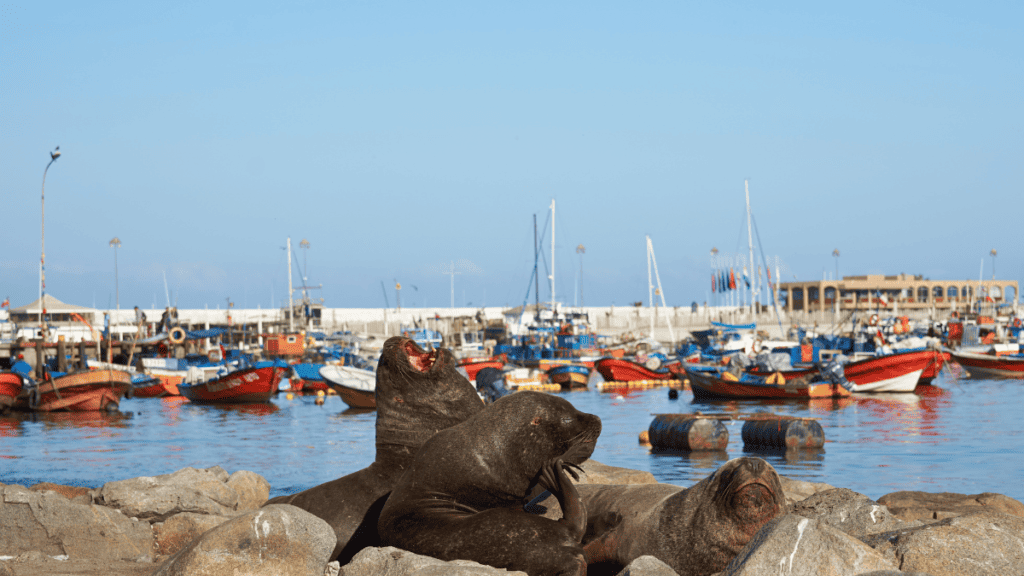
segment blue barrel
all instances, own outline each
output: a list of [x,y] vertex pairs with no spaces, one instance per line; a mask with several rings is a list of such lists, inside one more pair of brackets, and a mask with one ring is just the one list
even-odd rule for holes
[[648,429],[650,444],[655,449],[686,451],[704,451],[709,450],[718,451],[727,449],[729,437],[728,429],[718,420],[713,418],[695,417],[691,415],[671,414],[662,414],[655,417]]
[[808,419],[759,419],[746,421],[742,428],[741,434],[745,447],[772,449],[818,449],[824,446],[824,433],[822,427],[817,421]]

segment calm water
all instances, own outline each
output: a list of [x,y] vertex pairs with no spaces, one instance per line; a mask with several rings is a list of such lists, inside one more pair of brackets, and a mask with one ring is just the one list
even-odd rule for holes
[[[786,476],[849,488],[875,498],[896,490],[946,491],[964,493],[999,492],[1024,501],[1024,422],[1020,407],[1024,405],[1024,380],[952,380],[942,376],[933,387],[919,387],[918,394],[876,395],[833,400],[774,403],[755,401],[694,403],[690,392],[681,392],[678,400],[669,400],[666,388],[618,394],[587,391],[562,394],[580,410],[600,415],[604,427],[593,458],[607,464],[649,471],[661,481],[687,486],[703,478],[728,459],[744,455],[761,455]],[[244,469],[261,473],[272,485],[272,495],[292,493],[360,469],[373,460],[375,412],[349,412],[338,397],[328,397],[324,406],[316,406],[312,396],[280,397],[271,404],[227,408],[192,405],[180,399],[133,399],[122,402],[122,416],[91,414],[18,415],[0,417],[0,482],[28,485],[44,481],[95,488],[111,480],[168,473],[189,466],[201,468],[220,465],[229,472]],[[647,428],[654,413],[699,411],[746,413],[761,411],[819,418],[826,435],[825,453],[792,456],[744,452],[740,422],[726,423],[731,437],[727,453],[688,456],[655,454],[638,444],[638,434]]]

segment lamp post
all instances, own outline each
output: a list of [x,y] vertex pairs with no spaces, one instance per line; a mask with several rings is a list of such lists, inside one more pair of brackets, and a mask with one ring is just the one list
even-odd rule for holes
[[995,259],[997,255],[997,251],[993,248],[990,252],[991,257],[993,262],[992,267],[992,279],[995,280]]
[[307,265],[308,251],[310,244],[305,238],[300,243],[300,248],[302,248],[304,253],[304,261],[302,273],[303,275],[303,286],[304,304],[308,305],[309,302],[307,289],[308,283]]
[[840,253],[838,249],[834,249],[832,253],[832,254],[835,259],[835,270],[836,274],[835,279],[837,281],[839,280],[838,273],[838,261],[840,254]]
[[576,253],[580,255],[580,283],[579,287],[580,303],[581,308],[584,305],[583,300],[583,281],[582,277],[583,273],[583,256],[586,250],[584,245],[580,244],[576,248]]
[[45,340],[47,337],[48,328],[46,322],[45,287],[45,178],[49,168],[60,156],[59,146],[57,146],[53,152],[50,152],[51,160],[44,169],[44,173],[42,181],[41,200],[41,256],[40,279],[40,297],[41,313],[40,317],[41,331],[41,337]]
[[117,253],[121,243],[118,237],[115,236],[109,243],[110,247],[114,248],[115,258],[115,291],[116,299],[117,321],[119,321],[119,283],[118,262]]

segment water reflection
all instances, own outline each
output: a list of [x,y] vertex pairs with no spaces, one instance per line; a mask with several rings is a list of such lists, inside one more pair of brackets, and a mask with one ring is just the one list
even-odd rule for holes
[[127,411],[116,411],[112,412],[102,411],[67,412],[26,412],[14,411],[9,414],[0,418],[0,436],[13,435],[19,435],[24,423],[39,423],[48,428],[65,428],[69,427],[86,428],[106,428],[113,427],[124,428],[129,426],[134,413]]

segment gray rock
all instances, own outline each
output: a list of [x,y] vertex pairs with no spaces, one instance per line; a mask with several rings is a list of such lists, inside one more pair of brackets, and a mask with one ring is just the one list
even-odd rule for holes
[[913,491],[901,491],[885,495],[878,499],[878,502],[888,507],[895,516],[907,521],[916,520],[928,522],[952,517],[986,508],[990,508],[1002,513],[1024,517],[1024,503],[1007,496],[995,493],[985,493],[970,495],[954,493],[932,493]]
[[649,484],[658,483],[652,473],[625,468],[609,466],[593,460],[587,460],[581,466],[584,472],[580,475],[579,484]]
[[231,517],[225,516],[201,514],[185,512],[172,516],[162,523],[153,524],[157,552],[161,555],[168,556],[176,553],[199,536],[231,519]]
[[983,575],[1024,576],[1024,519],[990,510],[981,510],[922,526],[869,536],[863,540],[905,572],[914,571],[926,572],[934,576],[979,576]]
[[856,576],[934,576],[923,572],[905,572],[897,570],[878,570],[860,574]]
[[325,568],[324,576],[339,576],[340,572],[340,565],[339,561],[336,560],[329,562]]
[[234,574],[244,574],[252,576],[323,576],[330,556],[336,543],[336,537],[330,526],[324,521],[301,509],[290,505],[269,505],[258,510],[238,516],[205,533],[170,558],[155,572],[153,576],[218,576]]
[[220,466],[205,470],[185,468],[169,474],[152,477],[141,477],[106,483],[99,491],[97,503],[121,510],[127,515],[154,522],[162,521],[175,514],[186,512],[220,515],[231,515],[236,511],[239,501],[238,493],[224,482],[229,478]]
[[853,576],[874,570],[896,569],[896,565],[862,542],[823,522],[793,514],[787,514],[766,524],[726,567],[722,576],[760,576],[766,574],[784,574],[788,576]]
[[892,515],[886,507],[875,502],[866,496],[845,488],[835,488],[818,492],[792,506],[790,512],[809,518],[817,519],[857,538],[872,534],[896,530],[907,527],[903,521]]
[[678,576],[678,573],[665,563],[653,556],[644,555],[637,558],[619,572],[617,576]]
[[13,570],[8,564],[8,562],[4,561],[0,561],[0,576],[16,576]]
[[28,552],[40,553],[46,556],[63,556],[92,559],[98,562],[109,560],[133,560],[154,555],[154,535],[148,523],[128,518],[117,510],[95,505],[74,503],[56,492],[30,490],[20,486],[5,486],[0,489],[0,551],[8,555],[16,555]]
[[269,482],[259,474],[250,471],[242,470],[231,474],[225,483],[237,493],[238,499],[236,510],[240,512],[244,512],[258,509],[268,499],[271,487]]
[[481,576],[507,575],[526,576],[525,572],[516,571],[512,572],[466,560],[459,560],[448,562],[391,547],[368,547],[357,553],[349,563],[341,567],[340,573],[344,576]]
[[814,494],[821,491],[833,489],[834,486],[824,483],[817,483],[804,481],[793,479],[780,475],[780,481],[784,492],[786,496],[787,504],[792,504],[801,501]]

